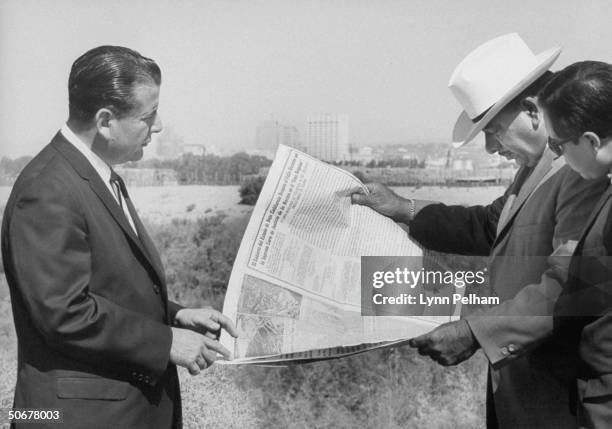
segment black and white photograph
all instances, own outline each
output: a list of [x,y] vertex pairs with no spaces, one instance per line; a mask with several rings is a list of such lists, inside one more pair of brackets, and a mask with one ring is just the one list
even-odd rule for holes
[[606,1],[282,0],[0,0],[0,375],[0,428],[140,429],[258,428],[464,428],[515,429],[612,428],[612,3]]

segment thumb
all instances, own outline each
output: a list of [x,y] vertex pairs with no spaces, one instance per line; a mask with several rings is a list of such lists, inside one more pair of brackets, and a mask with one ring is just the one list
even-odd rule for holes
[[364,185],[369,193],[379,193],[389,189],[386,186],[381,183],[377,182],[371,182],[364,184]]
[[353,193],[351,196],[351,202],[354,204],[365,205],[369,205],[370,199],[369,201],[369,196],[361,193]]
[[427,344],[429,341],[429,334],[426,334],[410,339],[408,343],[410,347],[414,348],[418,348],[423,346]]
[[187,365],[188,372],[189,370],[190,375],[194,376],[199,374],[200,372],[200,368],[196,362],[192,362]]

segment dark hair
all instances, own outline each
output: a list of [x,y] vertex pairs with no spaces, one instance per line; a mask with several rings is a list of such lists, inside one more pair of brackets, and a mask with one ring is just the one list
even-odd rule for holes
[[123,117],[136,107],[133,91],[136,84],[154,84],[158,87],[161,83],[161,72],[154,60],[145,57],[137,52],[127,48],[118,46],[100,46],[89,51],[81,56],[73,63],[68,82],[69,104],[69,113],[70,119],[83,123],[89,123],[100,108],[108,108],[119,117]]
[[553,123],[549,124],[560,138],[571,138],[587,131],[595,132],[600,138],[612,136],[612,65],[603,62],[593,61],[584,61],[575,63],[556,73],[553,78],[543,90],[539,96],[541,106],[545,109],[549,118]]
[[515,99],[523,99],[532,96],[537,96],[540,91],[549,83],[554,76],[554,73],[550,71],[547,71],[539,77],[517,96]]

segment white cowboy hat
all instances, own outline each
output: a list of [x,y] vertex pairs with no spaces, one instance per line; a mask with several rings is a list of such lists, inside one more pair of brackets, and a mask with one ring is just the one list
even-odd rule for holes
[[451,91],[464,109],[455,123],[452,139],[454,147],[459,147],[470,141],[487,125],[489,121],[520,93],[547,71],[560,54],[561,48],[551,48],[536,56],[516,32],[497,37],[481,45],[466,56],[453,72],[448,85]]

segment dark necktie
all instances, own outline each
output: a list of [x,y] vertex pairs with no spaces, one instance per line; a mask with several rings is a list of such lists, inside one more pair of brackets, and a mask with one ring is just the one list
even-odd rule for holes
[[[123,207],[122,196],[122,186],[123,182],[120,176],[113,170],[111,170],[111,174],[110,183],[120,207]],[[124,184],[123,187],[125,186]]]
[[[145,255],[159,267],[162,267],[162,264],[159,256],[151,239],[148,235],[138,215],[134,206],[131,201],[124,182],[122,178],[111,169],[111,175],[110,182],[121,207],[123,207],[123,201],[125,204],[132,220],[135,231],[140,243],[142,244]],[[160,278],[163,278],[163,268],[156,272],[162,273]]]
[[[133,223],[134,230],[139,238],[145,242],[148,247],[154,248],[153,244],[145,230],[143,225],[130,198],[124,182],[122,178],[111,169],[111,177],[110,181],[119,198],[120,206],[123,207],[123,202],[125,205]],[[148,253],[152,253],[149,249]]]
[[113,170],[111,170],[111,175],[110,182],[116,197],[119,203],[119,205],[123,210],[125,215],[125,210],[123,204],[125,202],[129,215],[129,218],[126,213],[126,216],[130,224],[134,227],[136,233],[139,234],[139,226],[138,224],[139,220],[136,213],[135,209],[131,203],[125,184],[122,178]]

